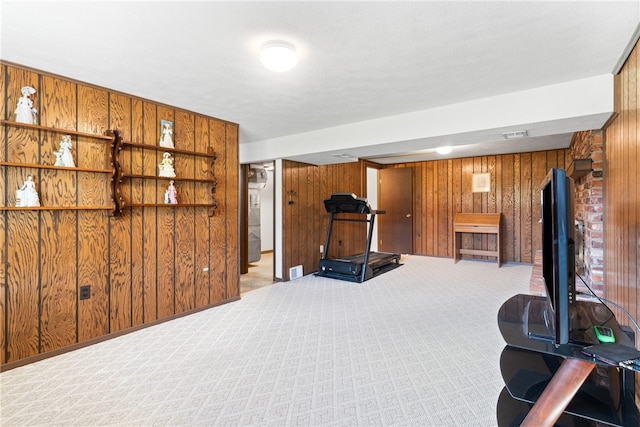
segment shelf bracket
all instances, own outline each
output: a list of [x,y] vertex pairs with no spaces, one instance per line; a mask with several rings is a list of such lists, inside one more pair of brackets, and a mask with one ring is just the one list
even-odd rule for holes
[[592,159],[588,158],[582,159],[573,159],[573,160],[567,171],[567,175],[576,180],[581,178],[589,173],[593,171],[592,164]]
[[218,203],[215,198],[212,198],[211,206],[209,208],[209,217],[213,217],[214,216],[216,211],[218,208]]
[[112,216],[118,216],[122,214],[125,204],[121,191],[121,185],[123,178],[123,173],[120,161],[120,153],[122,149],[122,140],[121,133],[117,130],[108,130],[107,135],[112,137],[111,148],[111,164],[113,173],[110,185],[112,199],[114,207],[113,206]]

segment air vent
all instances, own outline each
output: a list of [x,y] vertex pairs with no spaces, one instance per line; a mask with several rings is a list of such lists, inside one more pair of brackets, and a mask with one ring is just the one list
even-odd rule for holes
[[528,134],[527,130],[520,130],[518,131],[504,132],[502,134],[505,139],[512,139],[523,138],[528,136]]
[[303,269],[302,265],[298,265],[289,269],[289,276],[290,280],[298,279],[299,278],[303,276]]

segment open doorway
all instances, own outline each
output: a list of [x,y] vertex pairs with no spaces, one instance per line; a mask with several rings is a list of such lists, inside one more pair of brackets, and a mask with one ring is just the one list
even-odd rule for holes
[[245,266],[240,277],[240,294],[269,285],[274,284],[274,272],[273,261],[274,247],[274,166],[272,161],[262,164],[243,165],[243,175],[244,179],[243,185],[243,206],[244,210],[243,233],[246,238],[246,250],[240,251],[246,259],[241,261]]
[[[366,171],[366,197],[370,207],[374,210],[378,210],[378,169],[367,166]],[[378,223],[374,222],[374,227],[372,237],[370,250],[376,252],[378,251]]]

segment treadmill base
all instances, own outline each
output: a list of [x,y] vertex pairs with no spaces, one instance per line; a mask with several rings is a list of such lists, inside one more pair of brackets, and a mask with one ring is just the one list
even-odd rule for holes
[[368,264],[365,268],[364,279],[362,272],[363,264],[361,259],[364,256],[360,255],[344,259],[321,259],[319,265],[319,269],[315,274],[316,276],[327,277],[342,280],[356,282],[363,282],[386,272],[394,269],[402,265],[400,262],[400,255],[396,254],[380,253],[371,252],[370,259]]

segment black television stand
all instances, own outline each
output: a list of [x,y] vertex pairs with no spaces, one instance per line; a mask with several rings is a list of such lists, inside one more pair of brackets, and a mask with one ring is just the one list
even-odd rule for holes
[[578,301],[574,304],[573,333],[569,344],[556,346],[552,338],[555,334],[544,313],[547,302],[545,297],[519,294],[506,301],[498,312],[498,325],[506,344],[501,355],[500,366],[505,385],[499,397],[497,405],[497,420],[499,426],[592,426],[601,425],[624,426],[637,426],[640,419],[640,414],[635,402],[634,371],[620,366],[611,366],[581,352],[586,345],[598,343],[592,325],[609,326],[614,332],[617,344],[635,349],[633,330],[619,325],[614,316],[601,304],[589,301]]

